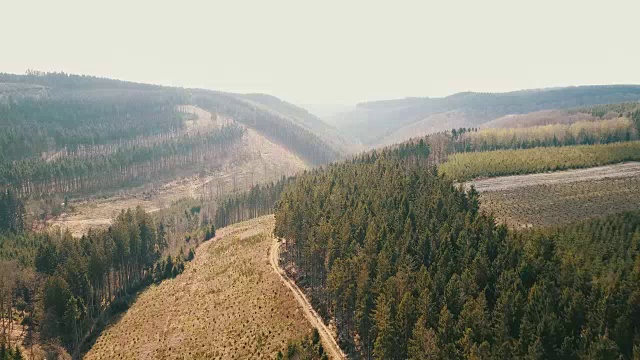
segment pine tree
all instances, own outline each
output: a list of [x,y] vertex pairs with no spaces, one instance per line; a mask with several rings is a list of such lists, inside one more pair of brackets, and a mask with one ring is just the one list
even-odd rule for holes
[[437,342],[437,336],[434,330],[426,326],[426,320],[424,316],[421,316],[417,321],[408,345],[408,358],[414,360],[432,360],[439,359],[440,351]]
[[397,345],[397,336],[392,305],[392,299],[388,297],[383,293],[378,298],[376,301],[376,307],[374,311],[374,320],[377,331],[377,336],[374,345],[373,354],[378,359],[392,359],[398,352]]
[[396,318],[396,322],[398,330],[398,346],[399,350],[398,355],[399,358],[407,358],[407,347],[412,334],[413,329],[415,325],[416,317],[415,300],[410,292],[406,292],[403,297],[398,307]]
[[456,355],[456,349],[455,344],[457,340],[454,328],[455,328],[453,316],[445,304],[440,311],[438,329],[438,343],[442,356],[448,359],[453,359]]

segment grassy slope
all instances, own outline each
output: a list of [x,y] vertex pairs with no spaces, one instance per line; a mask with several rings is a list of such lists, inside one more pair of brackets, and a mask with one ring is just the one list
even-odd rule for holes
[[291,293],[269,266],[269,249],[272,243],[270,233],[273,226],[273,218],[269,216],[238,224],[220,230],[217,238],[200,246],[193,262],[189,263],[185,272],[174,279],[168,280],[141,293],[134,305],[114,324],[107,328],[87,355],[87,359],[182,358],[274,358],[277,351],[284,348],[288,340],[301,338],[311,332],[311,328]]

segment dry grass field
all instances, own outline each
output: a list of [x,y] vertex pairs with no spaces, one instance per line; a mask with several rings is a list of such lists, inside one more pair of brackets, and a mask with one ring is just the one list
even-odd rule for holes
[[498,221],[516,229],[534,227],[562,225],[588,218],[601,217],[620,212],[640,209],[640,175],[628,177],[620,177],[602,178],[594,180],[567,182],[549,182],[537,184],[532,182],[525,186],[519,186],[503,189],[497,187],[495,191],[485,189],[481,194],[481,206],[482,210],[493,213]]
[[299,339],[311,333],[311,327],[291,292],[281,281],[270,265],[269,252],[272,242],[273,216],[268,216],[220,229],[216,238],[201,245],[194,260],[188,264],[185,272],[174,279],[167,280],[142,292],[130,309],[103,332],[87,355],[86,359],[237,359],[243,358],[273,359],[278,351],[283,349],[289,340]]

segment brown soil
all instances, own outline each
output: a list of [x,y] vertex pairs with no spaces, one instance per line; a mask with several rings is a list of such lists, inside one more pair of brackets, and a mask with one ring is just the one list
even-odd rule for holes
[[480,197],[482,210],[495,216],[496,220],[514,229],[563,225],[586,219],[606,216],[626,211],[640,210],[640,163],[627,163],[587,169],[553,173],[503,177],[474,181],[465,185],[473,183],[481,193]]
[[640,176],[640,162],[629,162],[618,164],[589,168],[538,174],[507,176],[476,180],[464,184],[467,188],[472,184],[478,192],[512,190],[517,188],[538,185],[544,185],[563,184],[581,181],[590,181],[611,178],[618,178]]

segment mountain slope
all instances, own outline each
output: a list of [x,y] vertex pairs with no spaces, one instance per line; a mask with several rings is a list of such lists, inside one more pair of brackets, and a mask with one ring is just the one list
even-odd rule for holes
[[254,105],[281,117],[291,121],[311,131],[319,136],[324,141],[329,144],[340,153],[352,153],[359,149],[347,139],[343,137],[337,129],[326,123],[315,115],[302,108],[270,95],[262,94],[245,94],[239,96],[244,100]]
[[283,145],[311,164],[315,165],[324,164],[337,159],[341,156],[340,152],[322,139],[310,129],[288,119],[272,109],[265,109],[265,105],[257,106],[241,97],[242,95],[206,90],[194,89],[189,91],[190,102],[213,113],[221,114],[261,133],[271,140]]
[[[423,135],[427,133],[448,130],[454,127],[476,127],[491,120],[510,114],[521,114],[550,109],[565,109],[595,105],[640,100],[640,85],[608,85],[606,86],[587,86],[518,91],[503,93],[478,93],[468,92],[455,94],[444,98],[411,98],[371,102],[358,104],[355,110],[337,115],[335,121],[337,128],[347,136],[352,136],[371,147],[405,140],[409,137]],[[442,114],[448,114],[443,120]]]
[[305,287],[317,312],[336,323],[342,348],[353,358],[400,359],[519,359],[534,358],[557,359],[632,359],[637,357],[640,319],[637,309],[640,292],[640,212],[624,213],[559,228],[516,232],[495,224],[493,217],[479,211],[480,201],[476,191],[462,192],[452,183],[428,171],[419,157],[402,150],[373,153],[299,176],[284,190],[275,212],[275,235],[285,239],[284,265],[295,270],[298,284]]
[[[0,188],[15,188],[22,196],[57,193],[87,193],[131,187],[194,173],[209,169],[219,169],[228,165],[246,163],[248,157],[273,158],[268,149],[254,144],[269,142],[293,155],[271,160],[279,164],[290,158],[301,158],[306,165],[292,164],[297,168],[327,163],[341,157],[342,152],[315,133],[325,134],[327,128],[316,117],[304,116],[304,110],[277,104],[282,102],[274,97],[267,105],[251,103],[240,95],[199,89],[186,89],[59,73],[31,73],[27,75],[0,74]],[[295,115],[287,116],[281,114],[282,108]]]
[[[3,157],[8,160],[24,157],[39,156],[42,152],[57,151],[68,146],[106,144],[144,136],[163,135],[183,129],[186,120],[176,107],[180,105],[194,105],[199,106],[217,115],[222,115],[257,131],[294,152],[312,164],[321,164],[337,159],[343,151],[329,144],[316,133],[325,133],[329,127],[301,109],[292,110],[290,104],[279,107],[278,103],[285,103],[275,98],[253,104],[243,95],[198,89],[186,89],[145,84],[86,76],[70,75],[62,73],[31,73],[27,75],[0,74],[0,145]],[[288,113],[280,114],[284,107]]]

